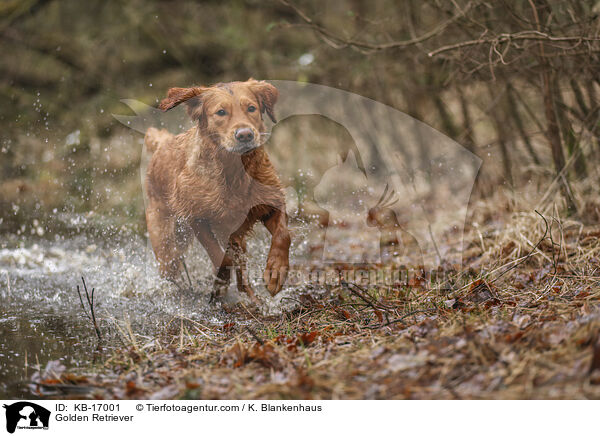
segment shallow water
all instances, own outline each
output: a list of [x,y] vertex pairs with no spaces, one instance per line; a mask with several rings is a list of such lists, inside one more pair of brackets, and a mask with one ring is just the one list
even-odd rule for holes
[[81,277],[85,277],[89,292],[94,288],[95,312],[107,346],[114,344],[119,326],[129,324],[136,335],[150,335],[162,328],[174,318],[180,316],[213,324],[225,323],[226,315],[221,311],[208,308],[206,291],[210,282],[210,269],[200,252],[188,261],[195,284],[195,292],[181,291],[158,277],[153,259],[143,238],[132,235],[112,241],[79,235],[69,238],[15,240],[1,239],[0,260],[0,396],[5,397],[26,397],[25,382],[38,367],[42,368],[51,360],[59,360],[68,368],[89,365],[96,345],[96,337],[90,321],[85,317],[76,288],[78,284],[83,294]]
[[[186,262],[194,286],[193,290],[179,288],[159,277],[152,252],[143,236],[125,232],[116,237],[90,236],[89,231],[75,235],[50,237],[6,235],[0,237],[0,397],[23,398],[32,395],[28,389],[28,382],[33,372],[44,368],[49,361],[59,360],[69,370],[90,365],[93,359],[104,358],[96,354],[97,342],[92,323],[85,317],[76,288],[78,284],[85,300],[81,277],[85,277],[89,292],[94,288],[95,312],[104,339],[105,357],[109,354],[111,345],[119,343],[119,329],[126,330],[128,325],[137,336],[149,339],[174,319],[181,317],[201,322],[206,325],[221,325],[232,320],[219,306],[207,304],[213,278],[212,267],[202,249],[196,244],[186,253]],[[285,299],[293,290],[285,289],[274,298],[269,296],[260,280],[266,259],[269,239],[267,232],[257,226],[254,236],[248,241],[250,278],[259,297],[265,303],[261,309],[266,314],[280,313]],[[233,283],[224,299],[229,304],[248,298],[238,293]],[[300,236],[291,248],[297,260],[307,248]],[[187,284],[187,278],[182,275],[180,285]],[[303,231],[296,229],[296,236]]]
[[[195,321],[207,326],[219,326],[232,321],[244,323],[227,314],[219,304],[208,304],[213,278],[212,266],[199,243],[194,243],[185,256],[193,289],[187,287],[187,278],[182,274],[177,287],[159,277],[153,253],[145,237],[102,223],[100,231],[88,228],[85,217],[75,215],[67,218],[69,230],[60,235],[49,235],[48,231],[0,235],[0,397],[23,398],[31,395],[28,383],[33,372],[43,369],[51,361],[57,361],[69,371],[98,362],[110,355],[111,347],[122,344],[123,334],[131,331],[141,343],[149,342],[175,320],[184,319]],[[322,267],[329,261],[362,263],[372,261],[369,254],[378,253],[378,235],[348,224],[330,227],[326,234],[314,224],[295,222],[290,225],[292,243],[290,260],[291,268],[304,273],[313,266]],[[283,291],[273,298],[268,294],[262,281],[262,275],[268,252],[270,236],[264,227],[257,225],[248,241],[248,268],[249,278],[261,303],[260,311],[265,315],[277,315],[295,305],[299,294],[308,293],[315,295],[327,291],[325,287],[290,275]],[[86,317],[77,292],[78,284],[83,295],[82,276],[90,291],[94,288],[95,312],[103,339],[104,352],[97,352],[97,338],[91,322]],[[246,296],[239,294],[233,282],[224,298],[226,305],[238,302],[250,303]]]

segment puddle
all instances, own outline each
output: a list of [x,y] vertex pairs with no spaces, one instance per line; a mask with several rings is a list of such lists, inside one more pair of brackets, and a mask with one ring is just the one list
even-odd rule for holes
[[211,309],[206,304],[205,284],[209,283],[210,270],[201,255],[191,263],[198,278],[196,285],[197,293],[183,293],[158,276],[152,258],[148,258],[146,242],[142,237],[131,235],[118,241],[103,241],[87,236],[79,235],[71,238],[43,239],[13,242],[10,238],[0,239],[0,305],[0,392],[3,397],[21,398],[27,395],[25,383],[40,364],[43,369],[49,360],[58,360],[69,369],[89,365],[96,345],[96,338],[90,322],[84,315],[76,288],[79,284],[85,302],[81,277],[85,277],[89,292],[94,288],[96,314],[108,348],[118,339],[117,324],[129,323],[136,334],[150,335],[158,331],[175,317],[181,316],[213,324],[225,323],[225,314]]
[[[57,360],[69,370],[79,367],[89,367],[94,358],[101,360],[110,354],[110,347],[121,343],[121,332],[130,330],[142,340],[150,341],[176,319],[187,319],[211,326],[219,326],[232,321],[241,324],[219,306],[207,304],[213,280],[212,266],[202,248],[195,242],[185,257],[193,285],[193,290],[179,288],[159,277],[154,257],[145,237],[126,231],[116,231],[113,227],[109,236],[104,232],[76,232],[71,236],[42,237],[33,235],[0,235],[0,396],[11,398],[23,398],[28,396],[27,380],[39,367],[44,368],[49,361]],[[306,273],[312,266],[323,267],[328,256],[339,262],[369,262],[364,253],[378,251],[378,238],[348,224],[330,226],[326,234],[314,226],[291,222],[292,242],[290,261],[293,270]],[[262,226],[257,225],[252,236],[247,241],[249,278],[262,304],[260,309],[264,315],[276,315],[296,305],[300,294],[321,294],[327,290],[314,282],[296,280],[290,275],[284,289],[275,297],[269,296],[262,281],[262,275],[268,252],[270,236]],[[96,354],[96,336],[91,323],[85,316],[77,291],[78,284],[83,294],[82,277],[84,277],[90,292],[94,287],[95,311],[107,348],[103,355]],[[239,294],[233,281],[225,298],[226,303],[249,302],[246,296]],[[180,285],[188,280],[182,275]],[[81,222],[76,215],[71,221]]]
[[[26,385],[32,374],[52,360],[58,360],[70,370],[91,365],[97,340],[91,323],[84,315],[76,288],[79,284],[85,302],[81,277],[85,277],[89,292],[94,288],[96,315],[107,346],[106,355],[110,354],[110,347],[120,343],[117,325],[122,328],[127,322],[135,334],[148,337],[164,330],[168,323],[181,316],[208,325],[221,325],[232,320],[226,313],[208,302],[212,281],[212,267],[202,249],[196,243],[185,256],[195,291],[181,290],[159,277],[153,255],[144,237],[134,234],[129,234],[108,238],[78,234],[70,237],[58,236],[52,239],[30,236],[0,235],[0,395],[5,398],[24,398],[30,395]],[[268,233],[257,225],[256,233],[248,242],[250,279],[264,304],[262,311],[266,314],[280,313],[286,296],[290,296],[293,290],[284,290],[275,298],[271,298],[263,287],[261,276],[268,251]],[[230,303],[246,299],[245,295],[239,295],[233,283],[225,299]],[[292,252],[301,257],[307,245],[294,246]]]

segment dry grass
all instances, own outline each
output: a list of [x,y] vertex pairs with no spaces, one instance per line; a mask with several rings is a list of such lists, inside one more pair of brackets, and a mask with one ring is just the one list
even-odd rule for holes
[[314,399],[569,398],[600,398],[600,310],[599,305],[600,227],[572,219],[561,219],[553,206],[543,214],[510,212],[511,200],[505,196],[475,203],[465,231],[464,266],[458,274],[447,268],[445,290],[417,277],[402,285],[361,287],[345,284],[326,288],[322,298],[298,294],[295,309],[275,318],[258,315],[241,306],[234,309],[235,322],[224,325],[205,325],[189,319],[175,318],[159,338],[140,338],[127,328],[121,330],[126,346],[116,351],[95,376],[74,379],[71,375],[40,384],[44,393],[57,394],[51,384],[60,384],[59,397],[230,399]]

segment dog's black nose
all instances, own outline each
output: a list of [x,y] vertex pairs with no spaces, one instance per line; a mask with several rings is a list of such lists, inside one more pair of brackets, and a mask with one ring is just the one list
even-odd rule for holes
[[250,128],[244,127],[246,128],[240,128],[235,131],[235,139],[239,142],[244,142],[242,143],[251,142],[254,138],[254,134],[251,128]]

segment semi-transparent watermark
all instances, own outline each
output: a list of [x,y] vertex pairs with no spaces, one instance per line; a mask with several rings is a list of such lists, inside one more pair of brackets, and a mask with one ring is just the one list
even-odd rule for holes
[[[457,271],[462,263],[463,232],[469,200],[481,160],[461,145],[429,126],[392,107],[347,91],[320,85],[290,81],[268,81],[278,89],[280,98],[275,107],[278,123],[269,126],[270,138],[264,146],[286,190],[286,205],[293,241],[287,287],[310,284],[336,284],[342,281],[365,285],[407,286],[422,282],[447,284],[449,271]],[[176,135],[194,127],[183,108],[164,112],[135,100],[122,100],[138,115],[134,116],[114,115],[121,123],[143,134],[151,127],[163,128]],[[143,187],[149,155],[144,148],[141,171]],[[251,269],[247,272],[252,282],[259,282],[263,272]]]

